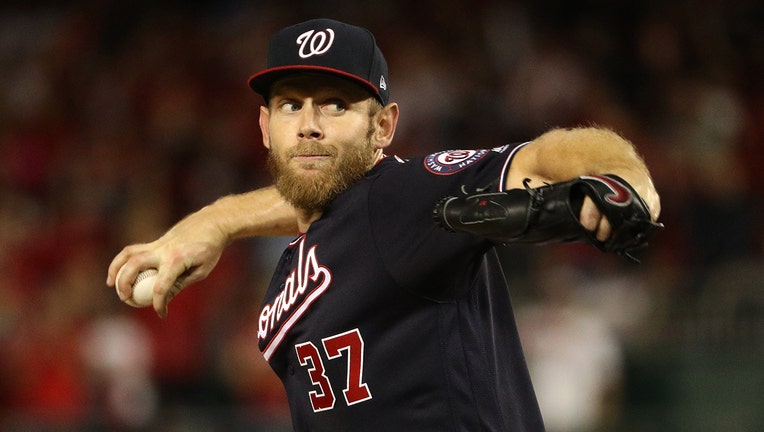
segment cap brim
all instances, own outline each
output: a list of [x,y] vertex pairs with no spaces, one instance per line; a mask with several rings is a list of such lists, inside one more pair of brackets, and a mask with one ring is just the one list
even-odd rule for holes
[[329,74],[345,78],[359,84],[374,95],[376,99],[381,101],[381,97],[377,89],[372,83],[357,76],[343,71],[327,67],[307,65],[296,65],[292,66],[285,66],[272,68],[261,71],[251,76],[248,80],[248,84],[253,90],[261,95],[267,100],[269,96],[270,89],[273,84],[280,79],[288,75],[301,72],[316,72]]

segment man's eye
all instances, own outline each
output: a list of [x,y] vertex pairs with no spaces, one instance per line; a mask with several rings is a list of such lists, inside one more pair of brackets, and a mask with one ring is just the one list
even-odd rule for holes
[[339,112],[343,112],[347,107],[345,103],[340,101],[332,101],[323,105],[323,109],[329,112],[333,112],[335,113]]
[[294,112],[299,110],[300,109],[300,105],[296,103],[290,102],[285,102],[280,105],[281,111],[286,112]]

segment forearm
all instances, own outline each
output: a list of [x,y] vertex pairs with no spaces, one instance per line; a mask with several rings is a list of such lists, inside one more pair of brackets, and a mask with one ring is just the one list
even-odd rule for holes
[[576,129],[554,129],[534,139],[532,143],[520,151],[512,166],[521,168],[525,174],[534,176],[534,180],[553,182],[565,181],[581,175],[597,174],[607,170],[632,171],[641,175],[647,175],[647,169],[631,143],[610,130],[595,128],[580,128]]
[[287,203],[275,188],[271,186],[241,194],[225,196],[198,211],[199,215],[216,223],[221,231],[227,235],[229,242],[243,237],[293,235],[297,233],[297,225],[295,212],[292,206]]
[[166,315],[168,302],[185,287],[206,277],[218,262],[226,246],[235,239],[244,237],[278,235],[293,235],[297,233],[296,215],[292,207],[286,203],[273,186],[242,194],[226,196],[184,218],[153,242],[126,246],[112,261],[108,269],[107,284],[113,287],[117,282],[117,274],[121,274],[122,284],[116,287],[121,299],[128,299],[132,295],[131,285],[140,270],[154,268],[159,270],[154,289],[154,308],[161,317]]
[[656,218],[660,211],[660,202],[647,167],[633,145],[627,140],[610,130],[597,128],[579,128],[575,129],[556,129],[543,134],[518,152],[511,165],[506,188],[521,188],[524,178],[531,178],[531,185],[537,187],[547,183],[555,183],[570,180],[581,175],[606,174],[616,174],[631,184],[648,205]]

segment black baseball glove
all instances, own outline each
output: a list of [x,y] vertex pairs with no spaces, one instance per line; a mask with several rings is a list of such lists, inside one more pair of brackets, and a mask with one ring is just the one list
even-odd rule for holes
[[[434,218],[441,227],[449,231],[471,233],[491,240],[497,243],[528,243],[539,244],[555,242],[588,242],[605,252],[613,252],[632,262],[639,262],[633,255],[634,251],[646,247],[648,238],[664,225],[652,221],[646,203],[627,182],[615,175],[608,174],[600,176],[582,176],[570,181],[552,184],[537,188],[529,188],[529,178],[524,181],[525,189],[514,189],[504,192],[466,194],[460,197],[446,197],[436,204],[433,211]],[[612,228],[612,235],[605,241],[600,241],[580,224],[579,217],[581,208],[586,195],[591,198],[599,210],[608,220]]]

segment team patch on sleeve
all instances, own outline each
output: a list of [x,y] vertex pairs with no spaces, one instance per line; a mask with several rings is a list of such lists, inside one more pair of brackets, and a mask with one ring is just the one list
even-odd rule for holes
[[439,175],[450,175],[459,172],[483,158],[490,151],[483,149],[479,150],[449,150],[436,153],[427,156],[424,160],[424,165],[429,172]]

